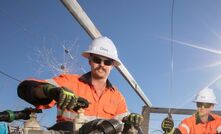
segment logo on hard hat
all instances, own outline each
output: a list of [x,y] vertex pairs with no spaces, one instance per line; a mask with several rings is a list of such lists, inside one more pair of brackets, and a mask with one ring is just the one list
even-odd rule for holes
[[100,47],[101,52],[102,51],[106,51],[108,54],[108,49],[104,48],[105,47]]
[[200,96],[201,99],[206,99],[208,97],[204,96]]

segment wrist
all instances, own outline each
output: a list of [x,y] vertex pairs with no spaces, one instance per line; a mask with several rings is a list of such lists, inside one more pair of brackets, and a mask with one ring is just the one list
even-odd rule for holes
[[175,128],[171,128],[173,129],[169,132],[165,134],[174,134]]
[[41,87],[45,96],[51,99],[53,99],[54,96],[57,96],[57,91],[55,86],[51,84],[44,84],[46,85],[42,85],[42,87]]
[[129,118],[129,116],[125,116],[124,118],[123,116],[122,122],[124,122],[126,124],[131,124],[129,120],[128,122]]

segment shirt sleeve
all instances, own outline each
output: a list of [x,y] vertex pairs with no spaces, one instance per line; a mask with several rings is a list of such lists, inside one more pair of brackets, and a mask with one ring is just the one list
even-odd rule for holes
[[130,114],[129,113],[128,111],[126,102],[124,96],[123,97],[120,93],[118,99],[120,100],[116,111],[116,117],[115,118],[120,120],[124,119],[122,118],[126,116]]
[[36,90],[40,90],[36,87],[46,84],[47,83],[43,80],[26,80],[22,82],[21,82],[18,87],[17,89],[17,93],[20,98],[33,105],[37,107],[38,108],[44,109],[49,108],[54,106],[55,102],[50,99],[39,99],[35,97],[33,93],[35,89]]

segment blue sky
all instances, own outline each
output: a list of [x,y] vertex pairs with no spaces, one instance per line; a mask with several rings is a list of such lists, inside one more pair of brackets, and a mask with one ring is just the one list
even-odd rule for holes
[[[221,45],[221,13],[221,0],[215,0],[211,1],[191,0],[179,1],[175,0],[173,16],[173,58],[171,58],[171,20],[172,0],[140,0],[136,1],[128,0],[114,0],[110,1],[102,0],[96,0],[92,1],[84,0],[80,0],[79,2],[93,22],[98,28],[102,34],[111,38],[118,48],[119,57],[138,83],[146,95],[155,107],[190,108],[196,108],[192,100],[197,91],[206,86],[211,85],[217,97],[218,102],[221,102],[221,89],[219,81],[214,82],[221,74]],[[32,77],[45,79],[53,76],[59,72],[52,69],[57,68],[66,61],[70,61],[72,66],[71,70],[76,73],[82,73],[81,65],[87,71],[89,67],[86,60],[80,56],[82,50],[86,50],[91,39],[77,22],[70,14],[60,1],[56,0],[20,0],[14,1],[0,0],[0,40],[1,44],[0,55],[0,70],[20,80]],[[0,111],[7,109],[16,110],[20,110],[30,105],[17,97],[16,88],[19,82],[0,74],[0,96],[2,100],[0,103]],[[112,73],[110,77],[111,82],[118,87],[125,97],[130,111],[140,113],[144,104],[116,69]],[[46,126],[52,125],[54,120],[55,110],[45,110],[41,118],[41,123]],[[160,128],[159,124],[166,115],[154,115],[151,115],[151,122],[150,131],[156,130]],[[65,56],[63,47],[67,48],[74,59],[72,60],[69,55]],[[217,105],[215,110],[220,110],[221,106]],[[172,72],[171,65],[172,59],[174,64]],[[178,117],[176,121],[179,122],[181,118]]]

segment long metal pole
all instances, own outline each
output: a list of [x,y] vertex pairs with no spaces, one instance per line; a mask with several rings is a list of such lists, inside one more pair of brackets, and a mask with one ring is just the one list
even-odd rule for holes
[[[98,29],[96,27],[84,11],[81,7],[77,1],[78,0],[61,0],[62,2],[72,15],[79,23],[84,29],[92,39],[102,36]],[[123,64],[121,61],[121,65],[115,68],[117,68],[117,69],[123,76],[134,90],[147,106],[152,107],[152,105],[151,103],[142,90],[139,86],[138,84]]]

